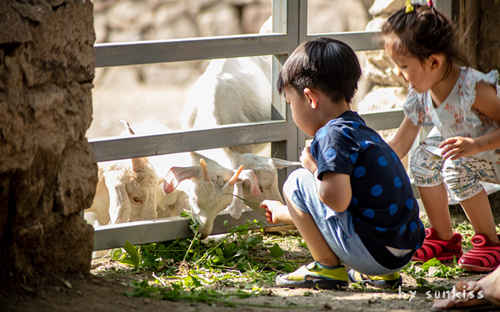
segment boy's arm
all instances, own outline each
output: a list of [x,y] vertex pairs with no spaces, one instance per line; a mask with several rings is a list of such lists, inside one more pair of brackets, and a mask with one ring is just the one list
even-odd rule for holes
[[[448,139],[442,142],[440,146],[443,147],[443,157],[446,158],[456,159],[462,157],[470,156],[481,152],[500,148],[500,129],[497,130],[476,138],[454,137]],[[476,86],[476,99],[472,106],[472,108],[484,115],[500,124],[500,99],[496,93],[496,89],[489,84],[480,81]]]
[[332,209],[337,212],[342,212],[346,210],[348,206],[351,201],[352,195],[352,190],[350,182],[350,176],[346,174],[338,173],[328,172],[323,174],[322,178],[319,182],[319,197],[321,201]]
[[395,135],[388,143],[390,146],[396,153],[401,160],[408,153],[420,130],[421,126],[414,124],[409,118],[405,116],[403,121],[398,129],[397,133]]

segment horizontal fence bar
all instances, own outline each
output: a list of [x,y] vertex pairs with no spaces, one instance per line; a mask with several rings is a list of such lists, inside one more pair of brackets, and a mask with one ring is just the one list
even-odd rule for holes
[[382,49],[383,47],[379,39],[380,31],[368,31],[366,32],[353,32],[333,33],[315,34],[311,34],[306,36],[306,40],[311,40],[320,37],[327,37],[339,40],[344,42],[350,46],[353,50],[357,51],[361,51]]
[[[256,34],[250,35],[178,39],[131,42],[103,43],[95,45],[96,59],[96,67],[150,64],[166,62],[189,61],[203,59],[238,57],[262,55],[277,55],[286,54],[294,48],[288,36],[283,34]],[[381,46],[377,39],[379,32],[356,32],[315,34],[306,36],[307,41],[318,37],[331,37],[346,42],[356,51],[381,49]]]
[[285,121],[269,121],[267,122],[238,125],[226,126],[210,129],[191,130],[151,135],[140,135],[122,138],[102,139],[92,139],[88,141],[94,151],[96,161],[105,161],[166,154],[173,153],[187,152],[221,147],[251,144],[283,141],[287,139],[287,129],[290,125]]
[[365,121],[368,126],[376,130],[383,130],[399,128],[400,125],[404,118],[404,112],[398,109],[396,110],[391,110],[375,112],[359,114]]
[[[94,152],[95,157],[98,162],[164,154],[186,152],[222,147],[226,147],[247,144],[287,141],[288,127],[296,127],[284,121],[269,121],[265,122],[239,125],[221,126],[217,128],[209,129],[192,130],[150,135],[139,135],[128,137],[97,139],[90,139],[89,142]],[[361,114],[369,126],[377,130],[397,128],[403,119],[404,113],[400,110],[394,110],[380,112]]]
[[148,64],[156,63],[186,61],[204,59],[225,58],[264,55],[272,55],[287,54],[289,50],[293,50],[288,36],[283,34],[258,34],[254,35],[248,35],[181,39],[111,43],[103,43],[95,45],[96,58],[96,67]]
[[[128,241],[133,244],[142,244],[165,241],[184,238],[193,236],[189,229],[189,219],[181,217],[170,217],[172,218],[159,219],[100,226],[95,229],[94,238],[94,250],[101,250],[122,247]],[[236,225],[244,224],[245,220],[258,220],[267,225],[264,215],[253,211],[245,211],[239,219],[234,219],[228,214],[221,214],[216,217],[212,233],[212,235],[226,233]]]

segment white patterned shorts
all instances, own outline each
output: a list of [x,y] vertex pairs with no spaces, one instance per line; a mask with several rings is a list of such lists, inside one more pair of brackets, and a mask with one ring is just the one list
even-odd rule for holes
[[483,189],[479,181],[499,184],[495,171],[495,165],[488,161],[476,158],[465,157],[454,160],[448,159],[444,161],[439,155],[437,151],[438,146],[442,139],[437,137],[428,138],[417,147],[412,155],[410,163],[410,175],[413,177],[415,186],[426,187],[436,186],[445,183],[451,196],[460,202],[470,198],[481,192]]

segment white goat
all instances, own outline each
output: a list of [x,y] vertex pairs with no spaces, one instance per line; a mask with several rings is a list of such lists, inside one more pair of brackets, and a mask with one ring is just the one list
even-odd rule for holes
[[[254,56],[250,57],[243,57],[211,60],[206,70],[189,90],[186,104],[182,117],[182,126],[187,129],[212,127],[218,125],[264,121],[271,119],[272,86],[271,77],[271,56]],[[253,153],[260,152],[266,144],[231,147],[230,150],[244,153]],[[272,21],[270,17],[262,26],[260,33],[271,33]]]
[[[182,123],[185,128],[202,128],[213,127],[219,125],[271,120],[272,85],[271,76],[271,56],[254,56],[211,60],[205,71],[190,89]],[[204,155],[215,160],[223,166],[234,169],[241,165],[246,168],[239,177],[245,182],[236,185],[236,195],[244,201],[235,201],[228,210],[234,218],[239,218],[244,207],[243,202],[257,211],[261,200],[265,199],[282,200],[279,189],[277,174],[277,169],[301,164],[297,162],[287,162],[286,160],[272,159],[254,155],[262,152],[269,144],[257,144],[199,151]],[[260,33],[270,33],[272,29],[272,21],[270,17],[260,29]]]
[[[241,184],[236,184],[236,195],[235,202],[228,210],[234,218],[239,218],[241,212],[245,209],[241,204],[245,204],[249,207],[257,211],[261,211],[260,204],[264,199],[273,200],[278,200],[283,202],[279,189],[277,170],[293,166],[300,166],[301,162],[283,160],[283,159],[265,157],[249,153],[241,154],[233,151],[231,158],[232,166],[241,165],[246,169],[240,175]],[[240,198],[242,203],[237,202]]]
[[[132,221],[153,219],[161,217],[167,217],[179,215],[181,211],[187,207],[187,196],[181,189],[174,192],[166,192],[164,183],[164,179],[157,175],[154,169],[148,159],[144,157],[122,161],[99,164],[99,177],[93,204],[86,212],[91,212],[95,214],[97,220],[101,225],[128,222]],[[92,215],[86,216],[86,220],[92,224]]]
[[[195,152],[157,156],[148,158],[144,157],[121,161],[116,161],[100,164],[98,184],[93,204],[85,213],[86,220],[91,224],[110,224],[174,216],[179,215],[182,210],[191,210],[193,215],[200,222],[200,232],[205,236],[212,232],[213,223],[218,212],[230,205],[233,200],[234,185],[238,182],[243,183],[238,178],[242,168],[234,172]],[[128,132],[134,136],[134,132],[127,122]],[[176,164],[185,166],[172,166]]]
[[[201,155],[191,152],[193,159],[200,158],[200,166],[184,167],[172,167],[167,177],[165,189],[175,191],[178,185],[181,186],[185,193],[188,194],[191,211],[193,216],[200,224],[199,231],[203,238],[209,235],[212,231],[214,222],[217,215],[234,201],[234,195],[233,195],[235,184],[241,182],[238,177],[244,167],[240,166],[236,172],[220,166],[214,161],[205,158]],[[180,183],[189,178],[192,183]]]

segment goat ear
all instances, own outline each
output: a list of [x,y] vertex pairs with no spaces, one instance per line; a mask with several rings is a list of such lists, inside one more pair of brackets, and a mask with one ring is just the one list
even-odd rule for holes
[[151,166],[147,157],[141,157],[137,158],[134,158],[131,160],[132,164],[132,168],[134,172],[140,171],[145,169],[146,168],[151,167]]
[[177,180],[171,176],[169,173],[165,179],[163,179],[163,189],[166,194],[169,194],[173,192],[176,188],[178,184]]
[[259,181],[257,176],[254,171],[255,170],[248,169],[247,170],[243,170],[240,175],[239,174],[240,179],[244,181],[244,183],[249,183],[250,185],[250,189],[251,193],[255,196],[257,196],[261,195],[261,191],[259,185]]
[[187,179],[199,177],[201,173],[201,170],[200,166],[193,166],[189,167],[171,167],[167,175],[167,179],[170,181],[175,180],[175,185],[177,185],[184,180]]
[[290,161],[282,159],[276,158],[272,158],[269,160],[270,164],[271,164],[278,169],[286,168],[292,166],[301,166],[301,162],[295,161]]

